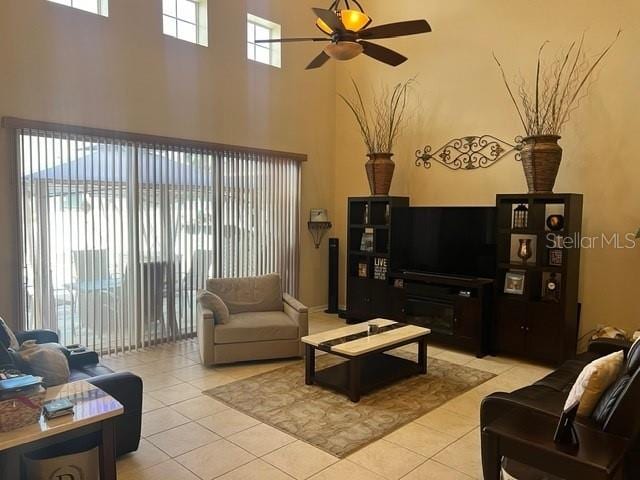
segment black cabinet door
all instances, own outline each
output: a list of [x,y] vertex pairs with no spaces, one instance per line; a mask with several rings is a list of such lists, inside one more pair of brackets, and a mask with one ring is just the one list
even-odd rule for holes
[[392,299],[393,291],[392,293],[393,287],[389,285],[386,281],[378,280],[371,280],[370,295],[370,313],[372,317],[391,318],[393,314],[393,304]]
[[405,322],[406,318],[406,311],[405,307],[406,299],[406,294],[404,288],[397,288],[392,286],[390,287],[391,297],[391,307],[392,309],[390,318],[396,321],[401,322]]
[[533,302],[529,304],[526,328],[526,351],[528,356],[533,359],[543,362],[560,363],[564,360],[563,355],[563,345],[564,333],[562,329],[563,325],[563,316],[560,304],[541,302]]
[[507,298],[499,298],[495,318],[495,335],[497,351],[503,353],[507,353],[521,356],[526,352],[525,348],[526,344],[527,303],[522,301],[514,300]]
[[348,277],[347,293],[347,303],[349,316],[358,320],[365,320],[371,317],[371,279],[353,277]]
[[482,312],[480,299],[474,298],[469,298],[459,297],[456,301],[455,307],[454,330],[454,334],[458,337],[469,339],[478,339],[481,335],[481,330]]

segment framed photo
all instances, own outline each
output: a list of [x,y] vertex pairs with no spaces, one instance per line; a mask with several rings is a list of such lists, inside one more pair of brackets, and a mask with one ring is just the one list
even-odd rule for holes
[[361,240],[360,250],[366,252],[374,252],[374,233],[373,229],[366,228],[363,234]]
[[518,271],[511,271],[506,273],[505,280],[504,292],[508,294],[523,295],[525,286],[525,273]]
[[362,278],[367,278],[368,276],[368,263],[366,262],[360,262],[358,265],[358,276]]
[[561,267],[563,263],[563,249],[559,249],[555,248],[557,249],[550,249],[548,253],[548,261],[550,266],[556,266]]

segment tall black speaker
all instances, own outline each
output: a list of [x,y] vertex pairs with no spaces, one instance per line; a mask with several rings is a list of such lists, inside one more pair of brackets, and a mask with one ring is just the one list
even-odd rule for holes
[[339,291],[339,238],[330,238],[329,241],[328,290],[328,307],[326,313],[334,314],[339,313],[338,299]]

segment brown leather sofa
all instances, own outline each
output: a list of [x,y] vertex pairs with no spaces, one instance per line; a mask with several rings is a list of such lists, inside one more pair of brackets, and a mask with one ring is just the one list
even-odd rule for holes
[[[567,397],[580,372],[590,362],[602,356],[621,350],[625,351],[626,362],[624,370],[620,376],[601,398],[597,407],[590,418],[579,418],[575,420],[584,426],[629,439],[632,445],[625,457],[624,480],[640,480],[640,341],[631,348],[630,343],[616,340],[596,340],[590,344],[588,351],[565,363],[559,368],[534,384],[510,393],[494,393],[484,399],[481,406],[481,426],[482,430],[503,415],[516,408],[527,408],[560,417]],[[502,460],[504,471],[518,480],[556,480],[556,478],[544,472],[544,465],[523,465],[507,458]],[[491,469],[497,459],[492,458],[491,449],[483,435],[482,454],[483,468],[485,477],[490,478]]]

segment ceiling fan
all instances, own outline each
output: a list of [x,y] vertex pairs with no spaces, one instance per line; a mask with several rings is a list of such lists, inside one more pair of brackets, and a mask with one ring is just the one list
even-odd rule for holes
[[[331,42],[306,68],[313,69],[321,67],[331,58],[338,60],[350,60],[361,54],[365,55],[392,66],[398,66],[406,61],[407,57],[385,47],[370,42],[369,40],[384,39],[431,32],[431,27],[426,20],[407,21],[376,26],[367,28],[373,22],[357,0],[350,0],[358,9],[352,7],[349,0],[335,0],[328,9],[312,8],[317,17],[316,26],[327,36],[317,37],[257,40],[256,43],[282,43],[311,41],[316,42]],[[345,8],[340,8],[343,3]]]

